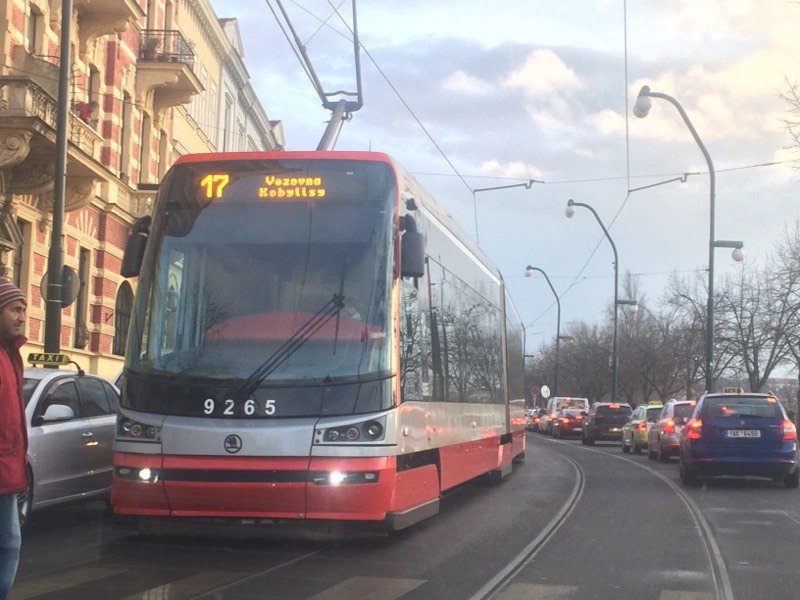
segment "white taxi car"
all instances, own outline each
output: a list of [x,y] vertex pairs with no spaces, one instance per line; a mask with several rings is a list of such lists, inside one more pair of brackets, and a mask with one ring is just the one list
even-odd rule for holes
[[[112,478],[113,444],[119,398],[119,392],[112,384],[103,378],[76,370],[29,367],[24,369],[23,395],[25,403],[29,442],[27,459],[29,472],[29,489],[18,496],[18,508],[22,527],[28,522],[32,511],[44,507],[67,502],[108,497]],[[37,364],[65,365],[71,361],[65,355],[31,354],[28,361]]]

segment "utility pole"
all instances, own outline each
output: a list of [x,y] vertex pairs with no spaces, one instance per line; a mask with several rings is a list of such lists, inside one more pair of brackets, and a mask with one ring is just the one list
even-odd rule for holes
[[69,89],[71,70],[71,30],[73,6],[72,0],[62,0],[60,54],[57,113],[56,118],[56,145],[53,220],[47,270],[48,274],[46,301],[44,343],[45,353],[60,353],[61,315],[63,292],[62,278],[64,261],[63,240],[63,227],[68,149],[70,104]]

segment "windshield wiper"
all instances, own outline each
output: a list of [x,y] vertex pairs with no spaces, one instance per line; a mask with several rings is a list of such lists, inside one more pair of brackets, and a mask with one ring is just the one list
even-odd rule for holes
[[338,315],[344,305],[344,297],[340,294],[334,294],[332,298],[277,349],[236,389],[235,396],[240,399],[246,398],[273,372],[288,359],[307,341],[329,321],[334,317]]

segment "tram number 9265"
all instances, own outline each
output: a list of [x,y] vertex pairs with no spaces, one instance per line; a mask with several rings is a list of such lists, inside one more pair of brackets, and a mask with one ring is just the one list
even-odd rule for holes
[[249,398],[242,403],[237,403],[232,399],[226,399],[221,401],[217,401],[212,398],[206,398],[203,403],[203,414],[209,416],[229,416],[233,417],[240,416],[252,417],[265,416],[275,416],[277,408],[275,399],[267,399],[262,403],[253,398]]

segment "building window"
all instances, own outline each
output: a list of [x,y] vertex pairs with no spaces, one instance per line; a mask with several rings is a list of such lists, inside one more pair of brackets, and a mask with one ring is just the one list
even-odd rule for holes
[[120,139],[120,154],[119,167],[120,179],[127,184],[129,176],[131,121],[131,109],[132,101],[130,96],[127,92],[123,94],[122,103],[122,107]]
[[43,16],[35,6],[30,5],[26,21],[26,38],[25,42],[26,48],[30,54],[37,54],[39,50],[40,46],[39,38],[43,35]]
[[28,261],[28,250],[31,246],[31,226],[30,222],[17,218],[17,225],[22,235],[22,244],[15,249],[13,259],[13,273],[12,280],[15,285],[24,291],[27,284],[26,278]]
[[208,114],[208,131],[210,139],[213,140],[215,147],[218,143],[219,137],[219,133],[217,129],[218,98],[217,89],[215,86],[211,85],[209,89]]
[[236,146],[237,150],[246,150],[246,131],[244,125],[239,121],[237,124],[238,137]]
[[149,113],[144,112],[142,116],[140,142],[140,153],[139,160],[140,166],[139,183],[145,183],[150,182],[151,151],[152,139],[152,127]]
[[89,337],[89,333],[87,325],[88,299],[90,284],[90,250],[81,248],[79,255],[79,265],[78,270],[79,288],[76,309],[74,348],[81,349],[88,345]]
[[115,313],[115,333],[113,343],[112,351],[114,355],[124,356],[132,310],[133,302],[133,293],[129,283],[125,280],[119,288],[116,300]]
[[205,95],[206,93],[208,76],[207,71],[202,65],[199,70],[199,80],[203,88],[202,92],[196,96],[197,103],[196,104],[196,113],[194,116],[196,121],[204,131],[207,129],[206,118],[206,99]]
[[159,131],[158,168],[158,182],[162,179],[170,165],[168,152],[169,148],[169,138],[167,132],[163,129]]
[[226,94],[225,101],[225,107],[223,127],[222,150],[225,151],[229,151],[233,149],[232,137],[233,107],[233,100],[230,96]]

